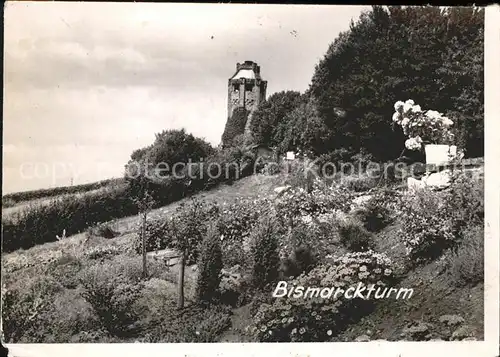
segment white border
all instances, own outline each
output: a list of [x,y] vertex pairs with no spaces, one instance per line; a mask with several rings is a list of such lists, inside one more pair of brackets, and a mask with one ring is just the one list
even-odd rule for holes
[[268,355],[273,356],[322,356],[332,354],[339,356],[352,356],[363,355],[388,357],[437,356],[447,355],[468,357],[473,356],[491,357],[498,356],[499,338],[499,226],[500,206],[498,185],[500,174],[497,164],[500,164],[499,146],[500,122],[500,99],[498,95],[500,91],[500,5],[491,5],[486,8],[485,19],[485,209],[486,235],[485,252],[485,341],[457,342],[377,342],[357,343],[353,342],[339,343],[247,343],[181,344],[7,344],[10,356],[20,357],[87,356],[139,356],[146,355],[191,357],[212,355],[223,356],[233,356],[237,355],[256,356]]

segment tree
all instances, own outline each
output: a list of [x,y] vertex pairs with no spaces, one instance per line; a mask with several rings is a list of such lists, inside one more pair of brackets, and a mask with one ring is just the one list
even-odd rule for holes
[[282,91],[273,94],[266,100],[259,105],[253,116],[250,125],[250,130],[254,143],[263,144],[273,147],[278,145],[282,140],[287,127],[287,123],[286,116],[292,111],[301,103],[303,99],[299,91]]
[[177,208],[175,215],[170,218],[169,223],[173,240],[174,246],[180,253],[178,288],[178,308],[181,309],[184,307],[184,290],[185,266],[196,262],[198,258],[198,246],[206,234],[207,228],[204,223],[209,219],[203,202],[192,199],[188,204],[184,203]]
[[311,97],[308,102],[301,104],[286,115],[284,120],[287,124],[286,128],[283,133],[279,147],[281,152],[285,152],[290,150],[294,151],[298,150],[307,154],[312,157],[316,157],[326,150],[328,150],[328,145],[331,144],[330,139],[330,131],[323,121],[318,115],[315,100]]
[[126,175],[133,180],[136,180],[140,177],[145,177],[159,179],[173,174],[175,169],[177,174],[184,166],[190,162],[196,162],[206,158],[214,153],[215,149],[207,142],[201,138],[197,138],[182,129],[180,130],[165,130],[155,135],[155,140],[152,145],[136,150],[131,154],[131,158],[126,166]]
[[187,134],[184,129],[179,130],[166,130],[160,133],[156,134],[156,138],[151,150],[151,158],[152,164],[157,165],[161,163],[167,164],[172,172],[176,170],[175,164],[185,164],[189,162],[195,162],[205,158],[212,154],[214,151],[210,144],[199,138],[194,137],[192,134]]

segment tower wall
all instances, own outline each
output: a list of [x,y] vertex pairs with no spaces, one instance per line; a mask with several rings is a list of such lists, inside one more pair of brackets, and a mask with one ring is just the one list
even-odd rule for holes
[[262,80],[260,73],[260,67],[255,62],[249,61],[245,61],[243,64],[237,63],[236,68],[236,72],[228,81],[228,120],[230,120],[235,109],[239,107],[244,107],[249,113],[245,127],[244,135],[248,134],[253,114],[260,104],[266,97],[267,81]]

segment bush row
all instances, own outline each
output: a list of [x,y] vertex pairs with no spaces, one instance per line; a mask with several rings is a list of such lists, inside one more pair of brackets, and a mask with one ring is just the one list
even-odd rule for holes
[[18,192],[7,194],[2,197],[2,201],[8,201],[14,204],[19,202],[26,201],[48,197],[58,196],[59,195],[77,193],[81,193],[98,189],[114,184],[119,184],[123,182],[123,179],[108,179],[100,181],[86,184],[78,185],[35,190],[22,192]]
[[3,251],[8,252],[21,248],[26,249],[35,245],[57,240],[56,235],[61,235],[64,229],[67,235],[75,234],[83,231],[90,226],[119,217],[136,214],[137,208],[130,195],[128,186],[114,187],[104,191],[91,194],[87,194],[80,197],[69,197],[58,199],[46,204],[30,205],[25,209],[11,216],[2,218],[3,238]]

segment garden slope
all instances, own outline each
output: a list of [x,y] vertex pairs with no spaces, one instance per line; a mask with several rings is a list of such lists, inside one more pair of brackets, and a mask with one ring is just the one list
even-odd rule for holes
[[[483,283],[472,287],[455,288],[443,272],[442,259],[429,264],[409,271],[398,286],[415,289],[411,300],[397,300],[390,299],[379,303],[374,312],[360,320],[339,336],[335,337],[336,341],[371,340],[381,339],[388,340],[411,339],[411,336],[401,336],[411,323],[425,323],[432,338],[448,339],[453,331],[440,323],[439,318],[444,314],[459,315],[474,332],[474,338],[483,339]],[[75,256],[81,256],[94,247],[115,246],[120,253],[111,260],[109,264],[130,264],[140,266],[140,257],[129,252],[130,243],[135,238],[140,217],[136,215],[109,222],[110,226],[120,235],[110,240],[95,236],[88,240],[85,233],[72,236],[62,241],[42,244],[26,250],[19,250],[2,256],[2,271],[8,274],[3,277],[19,286],[29,285],[31,280],[38,275],[56,276],[60,272],[65,291],[61,296],[61,311],[68,309],[79,316],[82,312],[77,306],[89,307],[74,291],[72,279],[82,267],[67,265],[61,265],[57,262],[63,252],[69,252]],[[216,202],[231,201],[238,198],[274,195],[274,188],[283,185],[287,176],[272,176],[254,175],[238,181],[231,185],[223,185],[194,197]],[[385,253],[396,262],[402,262],[405,258],[405,250],[399,235],[399,226],[397,222],[384,229],[375,236],[376,250]],[[252,323],[252,317],[248,312],[248,308],[244,306],[233,311],[232,328],[221,337],[221,341],[234,342],[248,341],[243,331],[244,327]],[[176,267],[167,273],[162,267],[158,271],[152,262],[150,269],[156,278],[167,281],[168,294],[175,294]],[[153,210],[149,215],[151,218],[168,216],[187,199]],[[189,267],[186,272],[186,292],[189,303],[195,283],[196,273],[194,267]],[[65,337],[59,335],[57,342]]]

